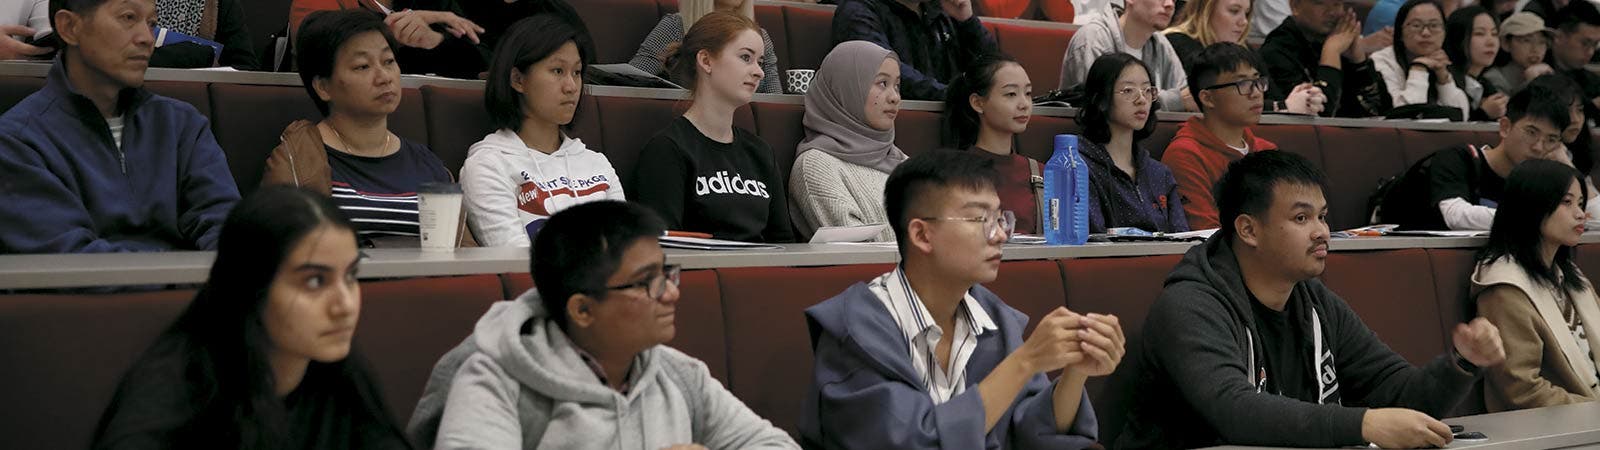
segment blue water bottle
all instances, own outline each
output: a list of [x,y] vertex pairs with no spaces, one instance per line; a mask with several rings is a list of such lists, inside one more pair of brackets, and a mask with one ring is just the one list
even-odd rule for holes
[[1044,204],[1040,205],[1042,210],[1044,238],[1049,245],[1080,245],[1086,243],[1089,235],[1088,228],[1088,169],[1079,151],[1079,136],[1061,133],[1054,138],[1054,151],[1044,168]]

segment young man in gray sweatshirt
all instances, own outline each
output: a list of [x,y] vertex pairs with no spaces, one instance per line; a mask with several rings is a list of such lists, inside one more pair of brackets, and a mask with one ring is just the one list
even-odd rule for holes
[[1083,85],[1090,68],[1098,57],[1118,51],[1132,55],[1148,66],[1154,77],[1151,81],[1161,91],[1158,97],[1163,111],[1193,111],[1198,110],[1187,88],[1187,78],[1180,59],[1170,43],[1160,31],[1170,24],[1174,11],[1174,0],[1126,0],[1127,8],[1119,17],[1114,7],[1097,11],[1075,32],[1068,45],[1061,70],[1060,87],[1064,91]]
[[658,239],[666,228],[662,220],[640,205],[615,201],[600,201],[572,207],[552,216],[535,239],[532,273],[537,288],[512,301],[498,302],[479,321],[471,337],[437,364],[409,431],[417,443],[439,449],[524,449],[541,448],[655,450],[663,449],[798,449],[796,443],[784,432],[755,414],[712,377],[704,363],[664,344],[674,337],[680,268],[666,264]]
[[1456,327],[1453,334],[1454,351],[1419,369],[1389,349],[1338,296],[1316,279],[1324,271],[1329,239],[1323,176],[1302,157],[1288,151],[1254,152],[1232,163],[1216,189],[1222,228],[1204,244],[1192,248],[1167,279],[1165,289],[1147,317],[1136,370],[1138,390],[1117,448],[1191,448],[1225,444],[1266,446],[1335,447],[1373,443],[1385,448],[1443,447],[1452,440],[1449,427],[1433,418],[1455,407],[1480,374],[1479,368],[1500,364],[1506,358],[1497,329],[1482,318]]

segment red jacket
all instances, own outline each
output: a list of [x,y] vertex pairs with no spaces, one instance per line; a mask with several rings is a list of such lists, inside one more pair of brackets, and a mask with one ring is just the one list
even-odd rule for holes
[[[1230,163],[1243,157],[1240,152],[1229,147],[1204,126],[1199,117],[1191,117],[1178,131],[1162,156],[1162,163],[1170,168],[1176,180],[1190,228],[1196,230],[1219,228],[1219,219],[1212,192],[1213,185],[1220,179]],[[1245,140],[1251,143],[1248,151],[1253,152],[1278,149],[1275,144],[1255,136],[1247,127],[1244,132]]]

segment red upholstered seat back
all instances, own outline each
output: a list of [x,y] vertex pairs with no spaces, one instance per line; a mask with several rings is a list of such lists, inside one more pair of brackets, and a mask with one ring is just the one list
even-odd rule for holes
[[[783,6],[771,4],[756,4],[755,9],[755,19],[757,23],[771,38],[774,50],[778,57],[779,82],[781,87],[786,80],[782,79],[782,71],[790,68],[790,62],[787,58],[786,50],[788,49],[789,41],[788,30]],[[808,33],[806,37],[813,37]]]
[[393,415],[404,423],[420,397],[430,374],[437,360],[469,335],[478,320],[493,302],[502,298],[499,280],[495,275],[480,275],[363,282],[363,307],[355,344],[374,371],[387,404]]
[[1017,60],[1027,72],[1036,95],[1042,94],[1059,87],[1060,73],[1065,52],[1074,30],[1059,28],[1049,28],[1026,26],[1008,23],[986,22],[991,25],[1001,49]]
[[18,449],[87,448],[100,416],[108,405],[123,374],[161,332],[165,330],[193,298],[194,291],[163,291],[133,294],[91,295],[0,295],[0,343],[0,357],[6,362],[0,372],[0,403],[9,406],[0,411],[0,423],[7,429],[4,447]]
[[458,176],[471,145],[494,131],[484,104],[484,91],[423,86],[420,91],[427,108],[426,122],[431,136],[430,146],[453,176]]
[[892,270],[893,265],[854,265],[810,268],[745,268],[717,270],[722,289],[729,359],[729,386],[733,393],[759,415],[792,432],[798,425],[804,396],[813,379],[811,346],[804,316],[805,309],[841,293],[849,286]]
[[1397,130],[1400,144],[1398,148],[1404,158],[1406,168],[1442,149],[1468,144],[1477,146],[1498,144],[1498,135],[1489,140],[1482,140],[1477,132],[1469,131],[1426,131],[1403,129]]
[[209,92],[205,83],[165,81],[150,81],[145,83],[145,88],[155,94],[172,98],[185,102],[195,107],[199,113],[209,117],[211,112]]
[[1079,134],[1081,129],[1073,118],[1034,115],[1030,120],[1028,128],[1018,138],[1018,152],[1043,163],[1054,153],[1054,136],[1061,134]]
[[1328,258],[1328,269],[1321,278],[1331,290],[1343,299],[1361,317],[1362,321],[1396,352],[1414,364],[1423,365],[1450,348],[1437,318],[1441,316],[1435,287],[1434,274],[1427,254],[1421,248],[1367,252],[1334,252]]
[[895,142],[897,147],[911,157],[925,151],[941,148],[940,141],[940,112],[901,109],[895,121]]
[[1326,195],[1329,207],[1329,224],[1334,231],[1362,226],[1368,223],[1367,209],[1369,197],[1376,191],[1381,181],[1405,170],[1405,160],[1400,151],[1398,135],[1393,128],[1372,128],[1358,129],[1323,126],[1318,131],[1322,145],[1322,167],[1326,174],[1330,188]]
[[799,142],[804,138],[804,129],[803,125],[804,107],[798,104],[768,103],[754,104],[754,115],[760,136],[770,147],[786,188],[797,155]]
[[1125,416],[1137,384],[1135,369],[1140,355],[1141,333],[1146,313],[1159,295],[1167,275],[1180,259],[1180,254],[1162,256],[1061,260],[1069,310],[1080,313],[1116,314],[1126,337],[1126,353],[1120,365],[1110,377],[1091,378],[1085,386],[1096,412],[1100,427],[1101,442],[1114,442],[1125,422]]
[[591,33],[596,47],[596,61],[601,64],[614,63],[626,63],[632,58],[644,39],[659,21],[660,16],[664,14],[654,0],[581,0],[568,2],[577,12]]
[[0,106],[7,110],[40,89],[45,85],[45,78],[25,77],[0,77]]
[[1060,268],[1053,260],[1032,260],[1028,261],[1009,261],[1002,264],[997,279],[984,285],[1007,304],[1028,316],[1027,328],[1023,332],[1024,340],[1028,336],[1042,318],[1056,308],[1067,306],[1066,293],[1062,286]]
[[788,39],[788,51],[780,55],[780,61],[788,60],[787,66],[792,69],[817,69],[832,47],[831,37],[832,11],[801,7],[785,7],[785,21],[787,30],[795,30],[797,34],[794,39]]

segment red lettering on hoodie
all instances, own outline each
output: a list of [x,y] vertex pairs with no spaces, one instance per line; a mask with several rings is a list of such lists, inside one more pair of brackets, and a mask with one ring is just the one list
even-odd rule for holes
[[544,216],[551,216],[545,204],[547,200],[559,196],[578,198],[607,191],[610,183],[600,182],[588,188],[577,190],[564,186],[547,191],[539,189],[535,183],[529,181],[521,184],[518,196],[518,208],[529,213]]

